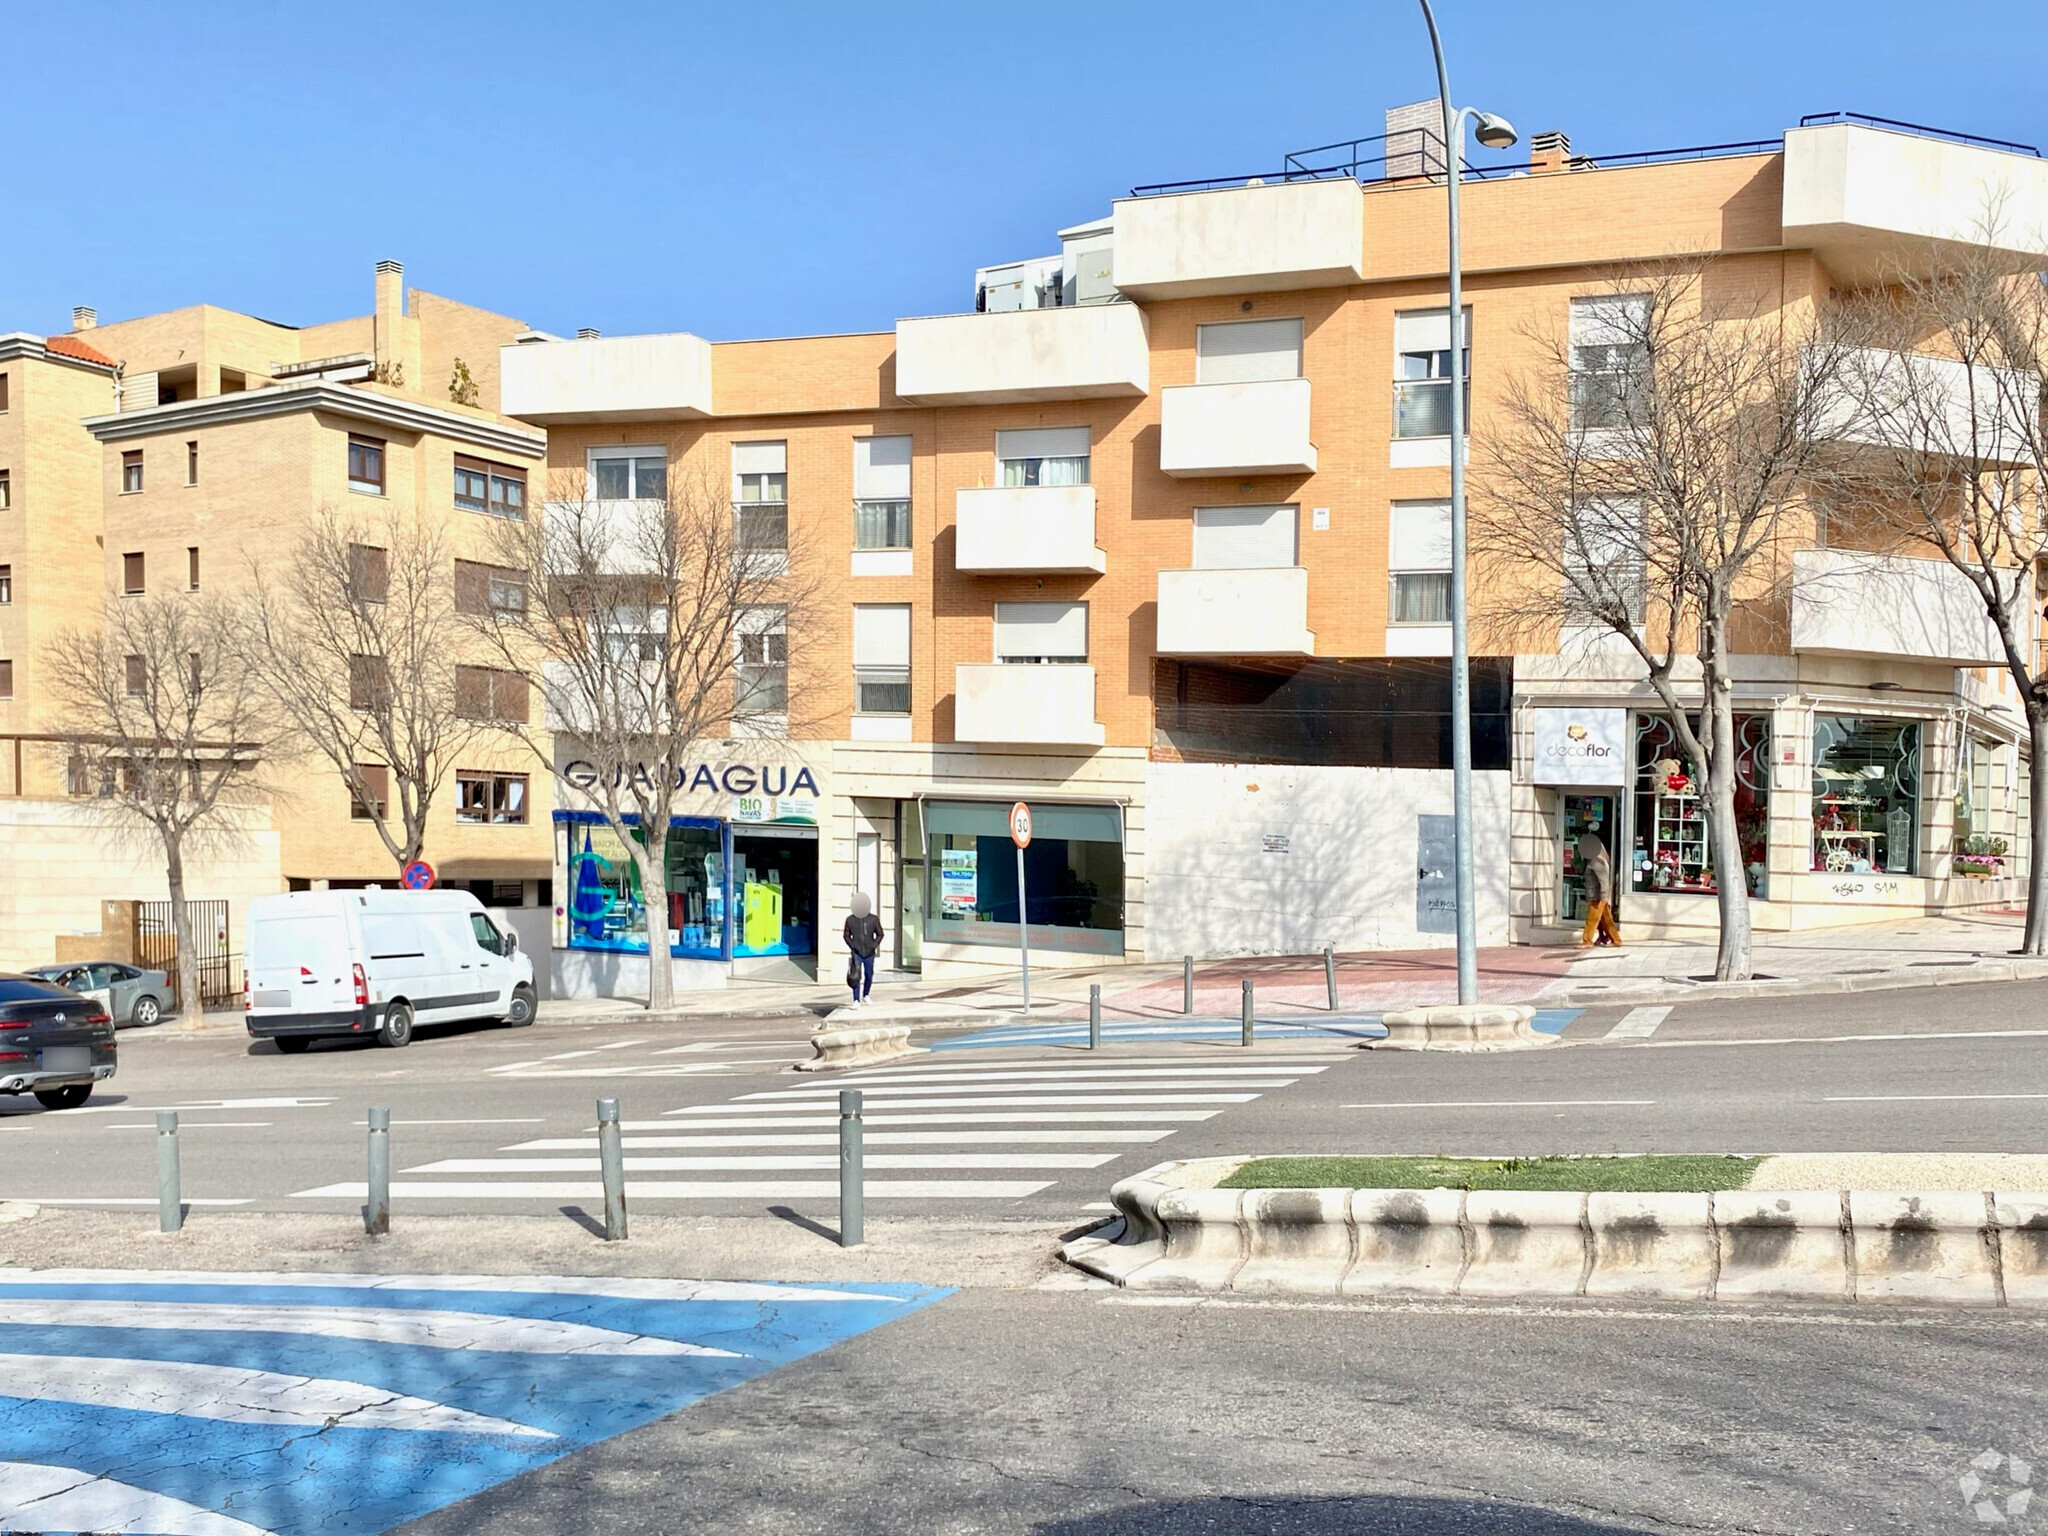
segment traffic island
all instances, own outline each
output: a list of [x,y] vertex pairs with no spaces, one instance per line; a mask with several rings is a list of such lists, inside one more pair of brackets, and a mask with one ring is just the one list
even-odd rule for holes
[[[1770,1158],[1623,1157],[1518,1159],[1209,1159],[1161,1164],[1113,1187],[1120,1222],[1063,1245],[1067,1263],[1126,1288],[1140,1290],[1369,1296],[1405,1294],[1484,1298],[1570,1298],[1717,1301],[1761,1299],[1859,1303],[1923,1302],[1987,1307],[2048,1308],[2048,1193],[1986,1189],[1773,1189]],[[1273,1184],[1300,1163],[1353,1164],[1358,1175],[1390,1180],[1382,1185],[1351,1184],[1339,1166],[1326,1186]],[[1910,1172],[1914,1158],[1861,1160]],[[2002,1159],[1986,1158],[1982,1171],[2001,1172]]]
[[1495,1051],[1524,1049],[1557,1044],[1557,1037],[1534,1030],[1535,1008],[1524,1005],[1483,1005],[1453,1004],[1420,1007],[1384,1013],[1385,1039],[1366,1043],[1367,1049],[1470,1051]]
[[928,1053],[924,1048],[910,1046],[908,1025],[877,1025],[860,1028],[828,1028],[814,1032],[811,1038],[815,1059],[795,1064],[798,1071],[815,1071],[870,1065]]

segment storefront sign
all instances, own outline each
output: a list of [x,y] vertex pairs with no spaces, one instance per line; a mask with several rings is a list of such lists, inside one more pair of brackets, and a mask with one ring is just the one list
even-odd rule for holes
[[976,913],[978,890],[977,867],[977,848],[948,848],[941,851],[940,885],[940,905],[944,917],[957,921],[972,921]]
[[590,760],[578,758],[564,764],[560,775],[567,784],[588,792],[607,782],[617,783],[622,772],[629,774],[632,782],[652,788],[656,771],[672,774],[675,788],[686,793],[702,792],[735,796],[816,797],[822,792],[809,766],[783,764],[711,763],[685,764],[672,767],[641,762],[604,771]]
[[817,821],[817,800],[809,796],[787,796],[773,797],[759,794],[743,795],[734,797],[730,819],[735,822],[751,824],[784,823],[815,825]]
[[1534,709],[1534,750],[1531,783],[1542,785],[1626,786],[1628,779],[1628,711],[1618,708],[1571,709],[1541,708]]

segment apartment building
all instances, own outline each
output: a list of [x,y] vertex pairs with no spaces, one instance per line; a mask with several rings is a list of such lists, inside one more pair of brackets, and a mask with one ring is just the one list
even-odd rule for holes
[[[781,530],[830,576],[830,600],[811,630],[753,658],[825,679],[826,706],[787,743],[712,742],[688,769],[687,846],[670,883],[683,985],[807,957],[837,964],[836,922],[854,888],[879,895],[896,965],[938,971],[1013,965],[1023,916],[1036,964],[1450,942],[1447,613],[1449,434],[1443,185],[1423,135],[1390,114],[1388,137],[1289,160],[1272,178],[1145,188],[1060,235],[1061,253],[979,270],[970,312],[903,319],[887,332],[715,344],[690,333],[520,341],[502,350],[504,411],[548,429],[547,472],[562,498],[645,496],[682,474],[728,489],[740,517]],[[1964,239],[1987,188],[2003,189],[2017,230],[2048,228],[2048,169],[2015,147],[1836,115],[1755,144],[1600,160],[1541,134],[1528,161],[1467,182],[1465,258],[1473,416],[1483,424],[1543,325],[1561,326],[1632,265],[1706,253],[1787,308],[1926,259],[1935,241]],[[1745,839],[1760,929],[1845,923],[2012,899],[2012,882],[1953,879],[1948,860],[1964,824],[2023,842],[2020,733],[1980,624],[1892,625],[1870,605],[1805,602],[1793,591],[1789,635],[1741,664]],[[1591,826],[1617,850],[1624,918],[1638,934],[1710,930],[1713,878],[1685,805],[1654,786],[1670,734],[1639,671],[1611,646],[1577,647],[1474,658],[1480,937],[1488,943],[1559,935],[1581,900],[1568,849]],[[558,960],[571,975],[628,976],[646,941],[613,849],[573,783],[606,770],[565,739],[554,851]],[[1021,798],[1037,818],[1020,890],[1004,814]],[[1951,607],[1959,594],[1938,564],[1900,562],[1898,576]],[[2018,272],[2048,256],[2031,235],[2009,253]],[[1794,581],[1817,584],[1831,553],[1814,550]],[[1553,751],[1593,736],[1602,753]]]
[[[353,513],[374,561],[374,530],[418,519],[441,531],[450,558],[448,580],[462,598],[457,561],[488,571],[497,521],[524,515],[526,477],[542,463],[544,433],[498,413],[498,349],[527,330],[521,322],[404,286],[402,266],[378,263],[371,313],[303,329],[207,305],[106,324],[80,308],[71,335],[0,337],[0,809],[16,851],[0,894],[0,959],[22,964],[48,959],[57,933],[98,930],[101,899],[160,899],[163,873],[145,841],[110,837],[52,737],[67,726],[38,680],[38,655],[59,630],[97,624],[103,604],[168,593],[248,595],[257,581],[285,582],[301,540],[324,512]],[[236,942],[242,902],[263,890],[394,881],[397,872],[370,819],[326,758],[306,751],[273,762],[269,802],[238,809],[237,835],[204,849],[192,896],[228,898]],[[425,852],[442,879],[504,906],[539,905],[549,898],[549,775],[526,749],[494,733],[457,766],[434,809]],[[517,711],[518,701],[491,696],[490,708]]]

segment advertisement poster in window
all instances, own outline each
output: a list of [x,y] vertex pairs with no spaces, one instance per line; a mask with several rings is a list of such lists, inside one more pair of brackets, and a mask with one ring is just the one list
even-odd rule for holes
[[942,915],[953,920],[972,920],[976,917],[978,885],[976,848],[946,848],[941,851],[940,884],[940,904]]

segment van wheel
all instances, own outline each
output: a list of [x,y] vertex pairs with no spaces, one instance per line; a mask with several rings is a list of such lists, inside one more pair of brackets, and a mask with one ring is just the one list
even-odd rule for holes
[[395,1002],[387,1006],[384,1018],[376,1033],[377,1044],[391,1048],[400,1048],[409,1044],[413,1036],[414,1017],[410,1006],[402,1002]]
[[137,1001],[133,1009],[132,1022],[138,1026],[154,1026],[161,1021],[161,1006],[154,996],[145,995]]
[[84,1105],[92,1092],[92,1085],[86,1084],[35,1090],[33,1095],[46,1109],[57,1110],[73,1109]]
[[312,1036],[280,1036],[273,1039],[281,1054],[297,1055],[308,1051],[314,1041]]
[[515,986],[508,1009],[503,1021],[508,1026],[519,1027],[531,1024],[536,1016],[536,998],[532,988],[524,983]]

